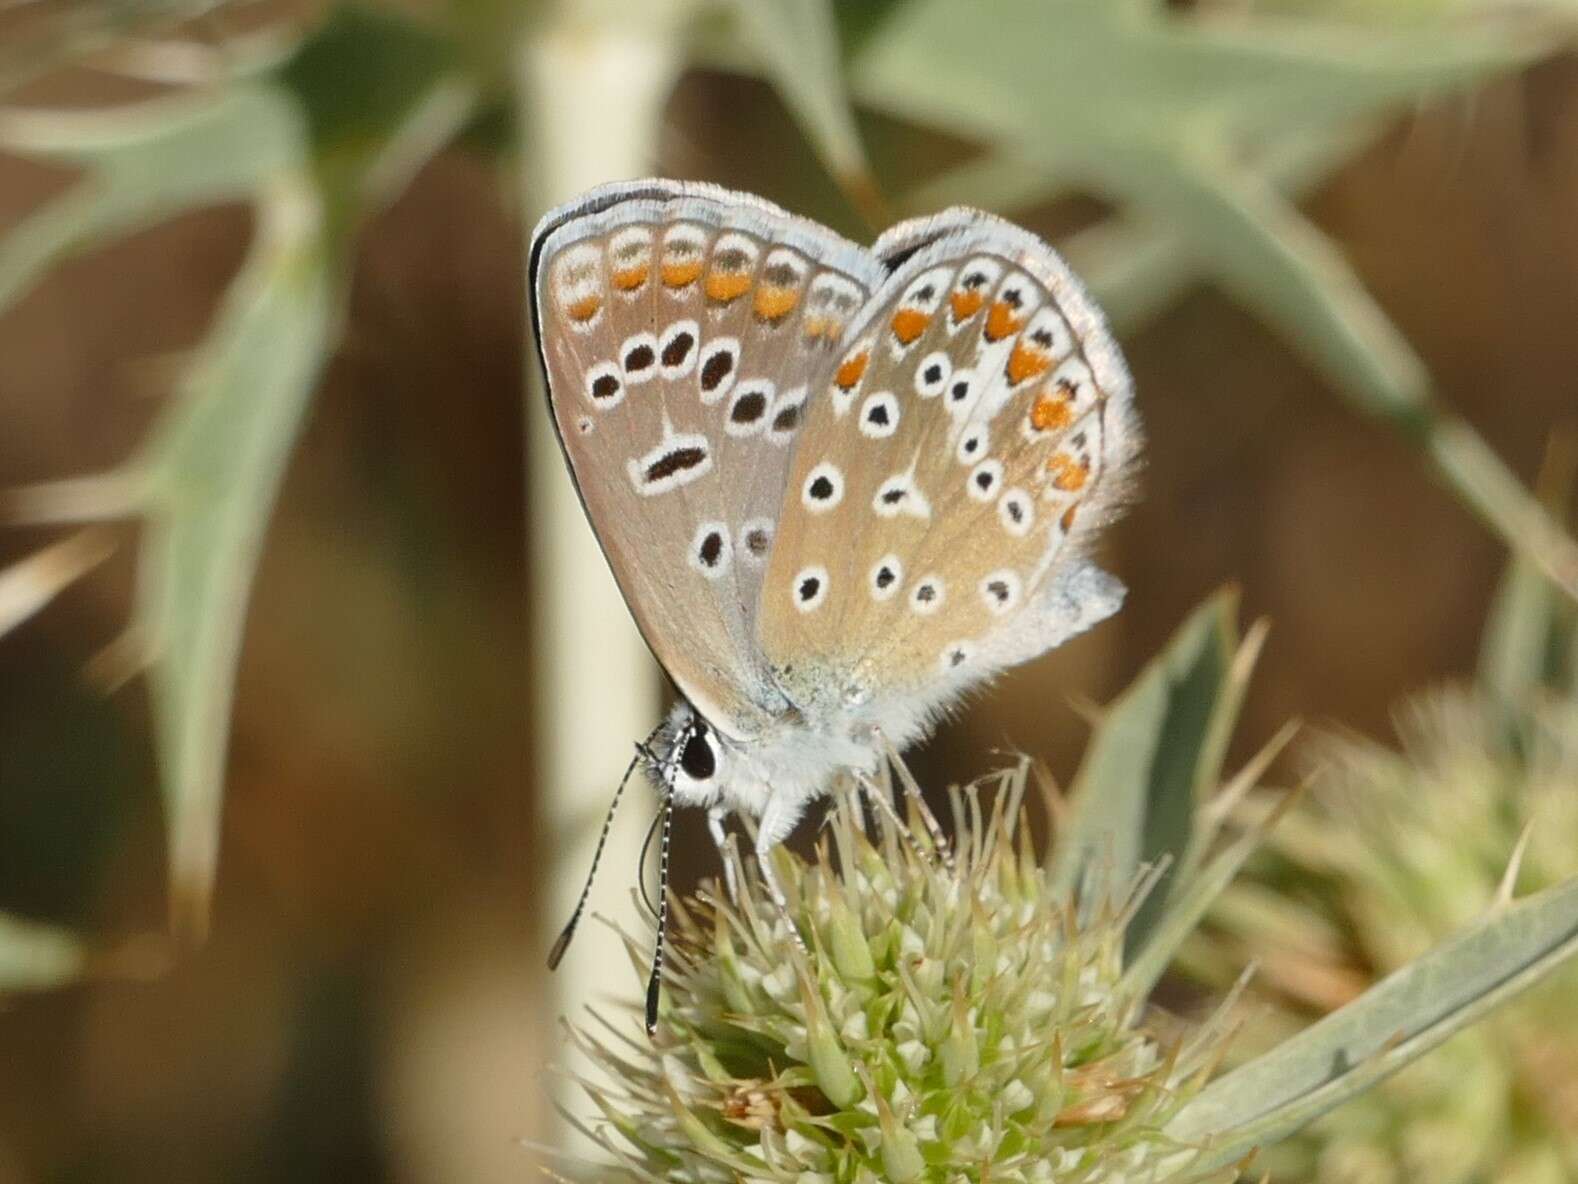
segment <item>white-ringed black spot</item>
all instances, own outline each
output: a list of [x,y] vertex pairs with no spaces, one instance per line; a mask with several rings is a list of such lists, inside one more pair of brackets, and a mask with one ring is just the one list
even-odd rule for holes
[[967,481],[967,492],[972,499],[981,502],[991,501],[996,495],[1003,476],[1003,463],[995,458],[989,458],[977,464],[970,474]]
[[791,591],[792,597],[797,609],[802,612],[810,612],[819,607],[825,600],[828,593],[828,574],[826,568],[819,566],[805,567],[793,577]]
[[662,443],[639,458],[630,458],[627,462],[627,470],[635,490],[644,496],[653,496],[694,481],[712,469],[711,447],[705,435],[676,435],[668,436]]
[[695,321],[682,321],[669,326],[660,340],[658,357],[663,376],[671,380],[681,378],[688,374],[695,364],[699,330]]
[[952,372],[952,366],[948,355],[940,351],[936,351],[923,358],[917,368],[914,385],[917,394],[922,398],[931,398],[941,394]]
[[1034,526],[1034,508],[1032,499],[1025,490],[1016,487],[1005,490],[998,503],[998,513],[1001,524],[1008,533],[1016,537],[1025,537]]
[[872,500],[872,509],[879,517],[893,518],[901,514],[923,519],[930,518],[930,504],[909,473],[897,473],[886,479],[879,487]]
[[988,433],[985,427],[976,427],[965,433],[961,438],[956,450],[956,458],[962,464],[973,464],[985,453],[988,440]]
[[692,538],[689,561],[692,568],[708,579],[717,579],[727,571],[733,558],[733,550],[728,526],[720,521],[708,521],[699,525]]
[[767,518],[756,518],[746,521],[740,528],[740,536],[743,548],[741,558],[753,566],[761,566],[765,561],[770,550],[773,533],[773,522]]
[[903,565],[897,555],[890,553],[878,561],[872,568],[869,574],[869,587],[871,596],[880,602],[889,599],[897,593],[903,582]]
[[987,609],[995,615],[1002,615],[1012,610],[1018,603],[1022,589],[1022,585],[1018,574],[1011,569],[1002,569],[991,573],[982,579],[979,585],[980,596]]
[[829,462],[824,461],[812,468],[805,479],[802,492],[802,504],[813,513],[822,513],[832,510],[841,502],[844,492],[844,480],[841,471]]
[[807,387],[803,385],[782,393],[769,409],[770,422],[767,432],[768,441],[776,445],[785,445],[792,439],[802,422],[803,410],[807,395]]
[[869,438],[885,438],[893,435],[897,428],[900,416],[900,408],[896,398],[889,390],[870,395],[863,404],[859,419],[859,427],[862,434]]
[[753,380],[736,385],[734,396],[729,408],[725,428],[729,435],[739,437],[752,435],[761,430],[766,422],[768,409],[774,394],[773,384],[760,380]]
[[586,393],[593,405],[600,411],[607,411],[622,402],[625,394],[625,385],[619,368],[614,362],[600,362],[588,369],[586,379]]
[[945,586],[941,578],[932,573],[917,581],[910,595],[910,608],[919,615],[931,615],[940,609],[945,598]]
[[653,345],[648,342],[642,341],[628,348],[624,356],[624,367],[627,375],[635,375],[647,370],[652,366],[656,358],[656,354]]
[[698,369],[698,382],[702,401],[707,404],[715,403],[726,395],[733,384],[739,356],[739,341],[734,338],[719,338],[707,343],[700,353]]

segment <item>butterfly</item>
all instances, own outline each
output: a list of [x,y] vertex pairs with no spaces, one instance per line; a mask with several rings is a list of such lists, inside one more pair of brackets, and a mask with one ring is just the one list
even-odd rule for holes
[[[664,796],[661,874],[666,879],[672,806],[701,806],[721,852],[729,814],[755,819],[757,864],[772,897],[785,905],[767,854],[841,774],[871,775],[885,756],[922,737],[966,691],[1086,630],[1119,609],[1124,588],[1089,559],[1093,537],[1127,501],[1142,440],[1128,370],[1099,310],[1058,254],[1028,231],[979,210],[956,208],[889,228],[868,250],[760,198],[706,184],[654,179],[604,185],[549,213],[534,230],[528,259],[531,315],[554,424],[586,514],[645,640],[683,697],[638,751]],[[655,1024],[666,891],[658,894],[658,948],[647,995],[648,1029]],[[585,903],[592,878],[549,961],[558,964]]]

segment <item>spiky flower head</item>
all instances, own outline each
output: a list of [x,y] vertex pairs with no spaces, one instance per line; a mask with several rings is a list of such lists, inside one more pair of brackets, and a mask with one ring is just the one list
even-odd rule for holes
[[879,813],[870,826],[853,796],[834,807],[813,860],[780,851],[775,865],[790,903],[786,918],[737,866],[738,900],[704,894],[679,908],[660,1024],[653,1041],[575,1034],[614,1083],[587,1087],[605,1120],[593,1132],[618,1164],[599,1177],[647,1181],[1056,1181],[1063,1182],[1232,1180],[1233,1171],[1198,1172],[1193,1150],[1162,1134],[1163,1125],[1209,1073],[1220,1054],[1221,1023],[1186,1033],[1170,1032],[1122,983],[1125,929],[1144,887],[1081,914],[1039,865],[1018,815],[1028,770],[1024,766],[1003,777],[990,812],[974,791],[955,797],[956,850],[939,849],[929,828]]
[[[1219,900],[1203,941],[1185,952],[1186,962],[1210,981],[1223,981],[1251,953],[1260,960],[1259,992],[1269,1004],[1234,1051],[1248,1055],[1348,1001],[1428,948],[1494,909],[1510,890],[1539,891],[1578,873],[1578,701],[1544,695],[1513,711],[1475,692],[1459,689],[1414,700],[1400,713],[1398,748],[1349,737],[1329,739],[1320,749],[1315,793],[1276,828],[1258,864]],[[1578,1178],[1578,1059],[1571,1054],[1578,1025],[1578,970],[1569,967],[1488,1022],[1465,1032],[1358,1103],[1337,1110],[1267,1156],[1275,1178],[1326,1184],[1398,1184],[1419,1179],[1441,1184],[1554,1184]]]

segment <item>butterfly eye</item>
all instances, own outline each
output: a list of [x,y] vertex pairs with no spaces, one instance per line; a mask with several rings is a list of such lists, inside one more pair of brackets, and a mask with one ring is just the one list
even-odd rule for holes
[[690,732],[681,752],[680,767],[688,777],[696,781],[706,781],[711,779],[717,771],[717,758],[708,735],[707,724],[698,721]]

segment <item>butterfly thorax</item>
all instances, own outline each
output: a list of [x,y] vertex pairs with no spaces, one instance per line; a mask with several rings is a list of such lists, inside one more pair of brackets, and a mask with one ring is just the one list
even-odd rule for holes
[[660,781],[671,788],[676,803],[710,808],[718,806],[759,819],[770,798],[800,807],[826,793],[839,772],[864,773],[875,769],[882,750],[882,734],[853,715],[811,717],[794,710],[778,717],[759,733],[745,737],[728,736],[706,720],[689,701],[681,700],[670,713],[654,744]]

